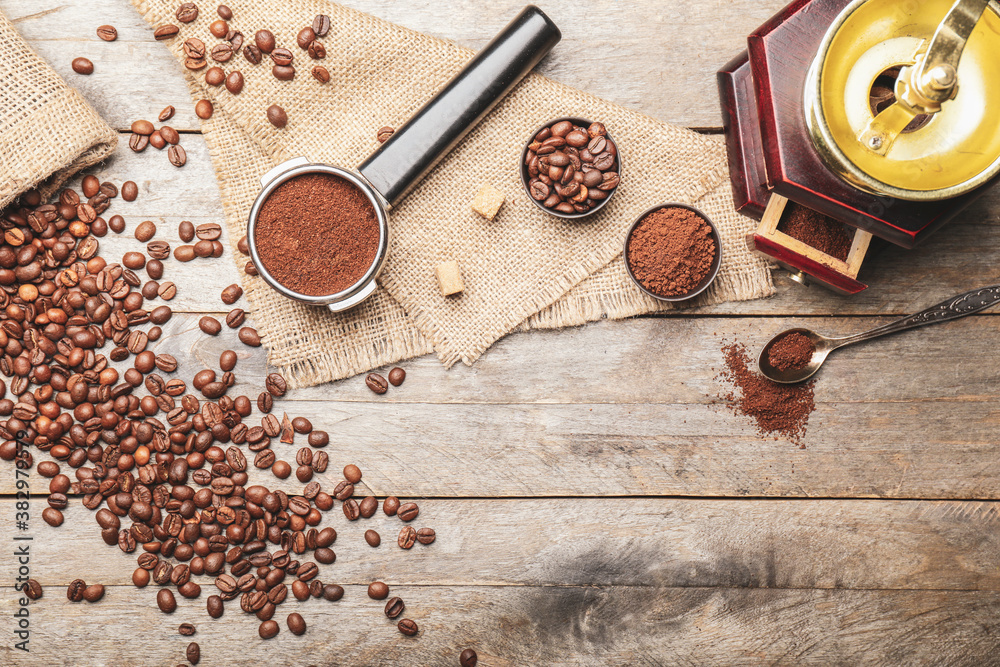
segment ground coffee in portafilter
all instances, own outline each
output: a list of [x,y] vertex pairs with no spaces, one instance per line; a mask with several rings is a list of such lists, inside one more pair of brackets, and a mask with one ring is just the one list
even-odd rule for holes
[[282,183],[269,195],[261,207],[256,224],[256,246],[262,265],[277,282],[289,289],[306,296],[327,296],[341,292],[357,283],[370,268],[378,252],[380,237],[378,219],[373,205],[364,193],[348,181],[330,174],[319,173],[301,175]]

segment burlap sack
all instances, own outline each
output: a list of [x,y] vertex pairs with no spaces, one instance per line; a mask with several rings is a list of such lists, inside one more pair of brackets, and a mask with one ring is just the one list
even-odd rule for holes
[[[664,309],[629,283],[620,260],[625,229],[640,212],[659,202],[676,201],[705,206],[722,232],[726,258],[719,282],[699,303],[756,298],[772,293],[767,267],[746,252],[742,236],[751,225],[732,211],[723,143],[652,119],[533,74],[521,84],[392,213],[393,245],[377,296],[352,312],[337,315],[286,300],[257,278],[243,278],[257,327],[270,349],[269,361],[281,367],[294,385],[318,384],[434,350],[445,364],[473,361],[500,337],[522,326],[562,327],[604,317],[622,317]],[[247,83],[240,96],[204,85],[201,73],[188,74],[194,96],[212,99],[217,112],[204,128],[218,176],[233,244],[244,233],[247,212],[259,189],[258,178],[276,163],[295,155],[351,168],[376,149],[375,132],[382,125],[399,126],[466,63],[473,52],[322,0],[292,0],[278,4],[260,0],[229,3],[235,15],[229,25],[249,38],[264,26],[296,54],[297,77],[291,83],[274,80],[268,63],[252,66],[240,56],[223,67],[242,70]],[[599,214],[583,221],[563,222],[536,209],[524,194],[517,176],[518,154],[531,131],[545,120],[569,114],[602,120],[617,140],[625,162],[624,179],[612,202]],[[318,12],[330,15],[333,28],[324,41],[331,81],[323,86],[308,75],[314,63],[295,45],[295,36]],[[486,222],[469,209],[480,184],[489,182],[506,193],[508,201],[494,222]],[[433,268],[444,260],[458,260],[467,290],[458,299],[440,296]],[[207,28],[215,13],[204,7],[200,16],[167,45],[181,61],[183,40],[196,36],[210,47],[217,43]],[[174,0],[132,0],[149,24],[176,23]],[[264,111],[271,104],[279,104],[289,113],[289,127],[278,131],[267,122]]]
[[113,152],[117,141],[117,133],[104,122],[75,89],[69,87],[63,79],[25,43],[5,16],[0,13],[0,209],[4,208],[27,190],[38,187],[44,198],[48,198],[73,174],[106,158]]

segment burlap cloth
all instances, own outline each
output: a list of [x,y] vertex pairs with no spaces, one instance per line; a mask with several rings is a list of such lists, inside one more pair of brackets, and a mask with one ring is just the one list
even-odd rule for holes
[[0,13],[0,209],[4,208],[27,190],[38,187],[44,198],[48,198],[73,174],[106,158],[113,152],[117,141],[117,133],[104,122],[75,89],[69,87],[63,79],[25,43],[8,19]]
[[[242,278],[256,324],[269,349],[269,359],[297,386],[318,384],[433,351],[448,366],[460,360],[470,364],[500,337],[520,328],[570,326],[606,317],[621,318],[670,308],[644,296],[626,277],[621,256],[625,229],[639,213],[657,203],[672,201],[696,204],[717,223],[722,234],[725,260],[716,284],[696,304],[760,298],[774,291],[765,264],[748,253],[741,238],[752,224],[733,211],[723,142],[652,119],[537,75],[529,75],[391,214],[393,245],[375,297],[345,315],[288,301],[255,277]],[[203,84],[203,72],[187,73],[195,98],[209,98],[216,106],[215,116],[203,125],[218,177],[234,252],[263,173],[284,159],[302,155],[314,161],[354,167],[376,149],[375,130],[384,125],[399,127],[472,57],[472,51],[322,0],[237,0],[228,3],[235,15],[230,25],[251,41],[257,30],[267,28],[295,54],[296,76],[292,83],[274,80],[269,61],[253,67],[240,54],[222,68],[242,70],[247,84],[239,96]],[[565,222],[537,210],[524,194],[517,174],[522,144],[539,124],[564,114],[604,121],[624,156],[623,182],[605,210],[583,221]],[[296,46],[295,35],[319,13],[330,15],[332,28],[324,39],[327,57],[317,64]],[[197,36],[211,49],[217,42],[207,28],[217,18],[214,3],[203,2],[199,18],[166,44],[181,62],[183,40]],[[489,223],[470,211],[471,202],[482,183],[492,183],[508,196],[499,216]],[[466,291],[458,298],[444,298],[437,289],[434,267],[446,260],[459,261]],[[175,23],[176,0],[131,0],[150,24]],[[275,103],[288,111],[288,127],[279,131],[266,122],[265,109]],[[326,66],[333,78],[324,86],[309,76],[314,64]]]

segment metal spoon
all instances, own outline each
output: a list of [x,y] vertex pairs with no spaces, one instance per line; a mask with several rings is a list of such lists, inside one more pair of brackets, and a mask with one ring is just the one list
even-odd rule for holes
[[[775,382],[789,384],[805,381],[817,372],[831,352],[841,347],[918,327],[956,319],[982,311],[1000,302],[1000,284],[974,290],[948,299],[930,308],[897,321],[851,336],[840,338],[830,338],[804,328],[790,329],[775,336],[763,348],[758,358],[758,367],[763,375]],[[777,341],[790,333],[799,333],[811,339],[816,348],[810,360],[804,367],[797,369],[780,370],[771,365],[769,358],[770,349]]]

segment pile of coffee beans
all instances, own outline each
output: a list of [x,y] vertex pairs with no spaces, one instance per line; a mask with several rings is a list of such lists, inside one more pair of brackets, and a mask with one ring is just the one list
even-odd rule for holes
[[[126,230],[123,217],[102,218],[120,189],[89,175],[82,180],[83,197],[68,187],[49,205],[34,190],[0,215],[0,373],[9,380],[0,382],[0,459],[34,467],[34,448],[53,458],[38,463],[36,472],[50,480],[45,522],[59,527],[72,496],[93,512],[103,541],[127,553],[138,553],[133,582],[138,587],[157,585],[156,604],[166,614],[178,608],[175,592],[185,598],[201,597],[203,584],[195,579],[209,576],[217,592],[206,599],[208,615],[220,617],[227,601],[239,598],[242,610],[259,616],[261,637],[275,637],[280,627],[271,618],[290,590],[294,598],[321,597],[334,602],[344,595],[341,585],[320,583],[318,566],[335,562],[333,527],[318,528],[324,514],[340,501],[347,521],[374,516],[379,504],[375,496],[353,499],[362,472],[354,465],[344,467],[344,479],[328,494],[311,477],[327,470],[329,435],[305,418],[273,415],[274,403],[289,391],[281,374],[271,373],[255,402],[246,396],[230,397],[238,355],[231,349],[221,354],[218,369],[199,369],[186,383],[176,357],[149,349],[173,314],[168,305],[151,306],[147,301],[173,298],[178,287],[162,280],[171,251],[152,221],[141,221],[132,232],[145,249],[125,252],[120,263],[109,264],[98,253],[100,236]],[[418,505],[391,497],[383,501],[383,512],[404,522],[398,541],[402,548],[434,542],[434,530],[409,526],[419,514]],[[220,225],[182,222],[178,230],[196,258],[222,255]],[[297,496],[249,482],[251,466],[285,480],[293,472],[304,488]],[[234,307],[225,320],[247,346],[261,345],[257,331],[244,325],[246,312]],[[95,602],[104,596],[104,586],[76,580],[66,589],[69,600]],[[294,444],[296,436],[307,439],[295,456],[295,467],[279,458],[271,443]],[[285,622],[294,635],[306,632],[306,620],[294,612]],[[230,285],[219,297],[232,306],[243,296],[239,285]],[[29,600],[42,598],[42,585],[32,579],[22,587]],[[412,620],[398,620],[398,631],[411,637],[419,630]],[[131,180],[122,185],[121,195],[134,200],[139,190]],[[403,611],[402,600],[395,599],[385,613],[394,620]],[[394,368],[389,378],[399,383],[406,374]],[[366,532],[366,543],[381,543],[381,538]],[[200,647],[193,643],[187,655],[200,657]],[[219,335],[221,323],[201,325]],[[388,587],[381,583],[372,590],[388,595]],[[255,408],[262,415],[256,424],[250,420]]]
[[585,127],[570,120],[560,120],[540,130],[527,145],[522,171],[528,192],[532,199],[546,209],[568,215],[585,214],[601,206],[614,192],[620,183],[618,149],[602,123],[594,122]]
[[[230,27],[228,22],[234,18],[234,11],[226,5],[219,5],[217,11],[219,18],[209,25],[210,36],[220,41],[210,46],[197,37],[189,37],[184,43],[185,66],[190,70],[197,71],[208,68],[205,73],[205,84],[214,87],[224,86],[229,93],[237,96],[244,90],[245,78],[238,68],[225,69],[242,51],[243,59],[251,66],[260,66],[266,57],[270,59],[272,76],[279,81],[291,81],[296,77],[295,54],[291,49],[279,45],[275,34],[266,29],[257,30],[252,40],[246,40],[241,32]],[[316,15],[311,25],[301,28],[296,37],[296,46],[314,61],[326,59],[326,49],[321,39],[327,35],[331,28],[330,16]],[[288,122],[287,112],[279,105],[270,105],[266,111],[266,119],[276,128],[284,128]],[[182,3],[175,15],[179,23],[191,23],[198,17],[198,7],[193,3]],[[173,24],[163,24],[154,29],[154,38],[161,41],[175,38],[180,33],[180,26]],[[322,85],[331,80],[330,72],[320,64],[311,69],[311,76]],[[212,103],[202,99],[196,106],[196,114],[203,119],[209,119],[213,112]],[[216,64],[208,67],[209,58]]]

